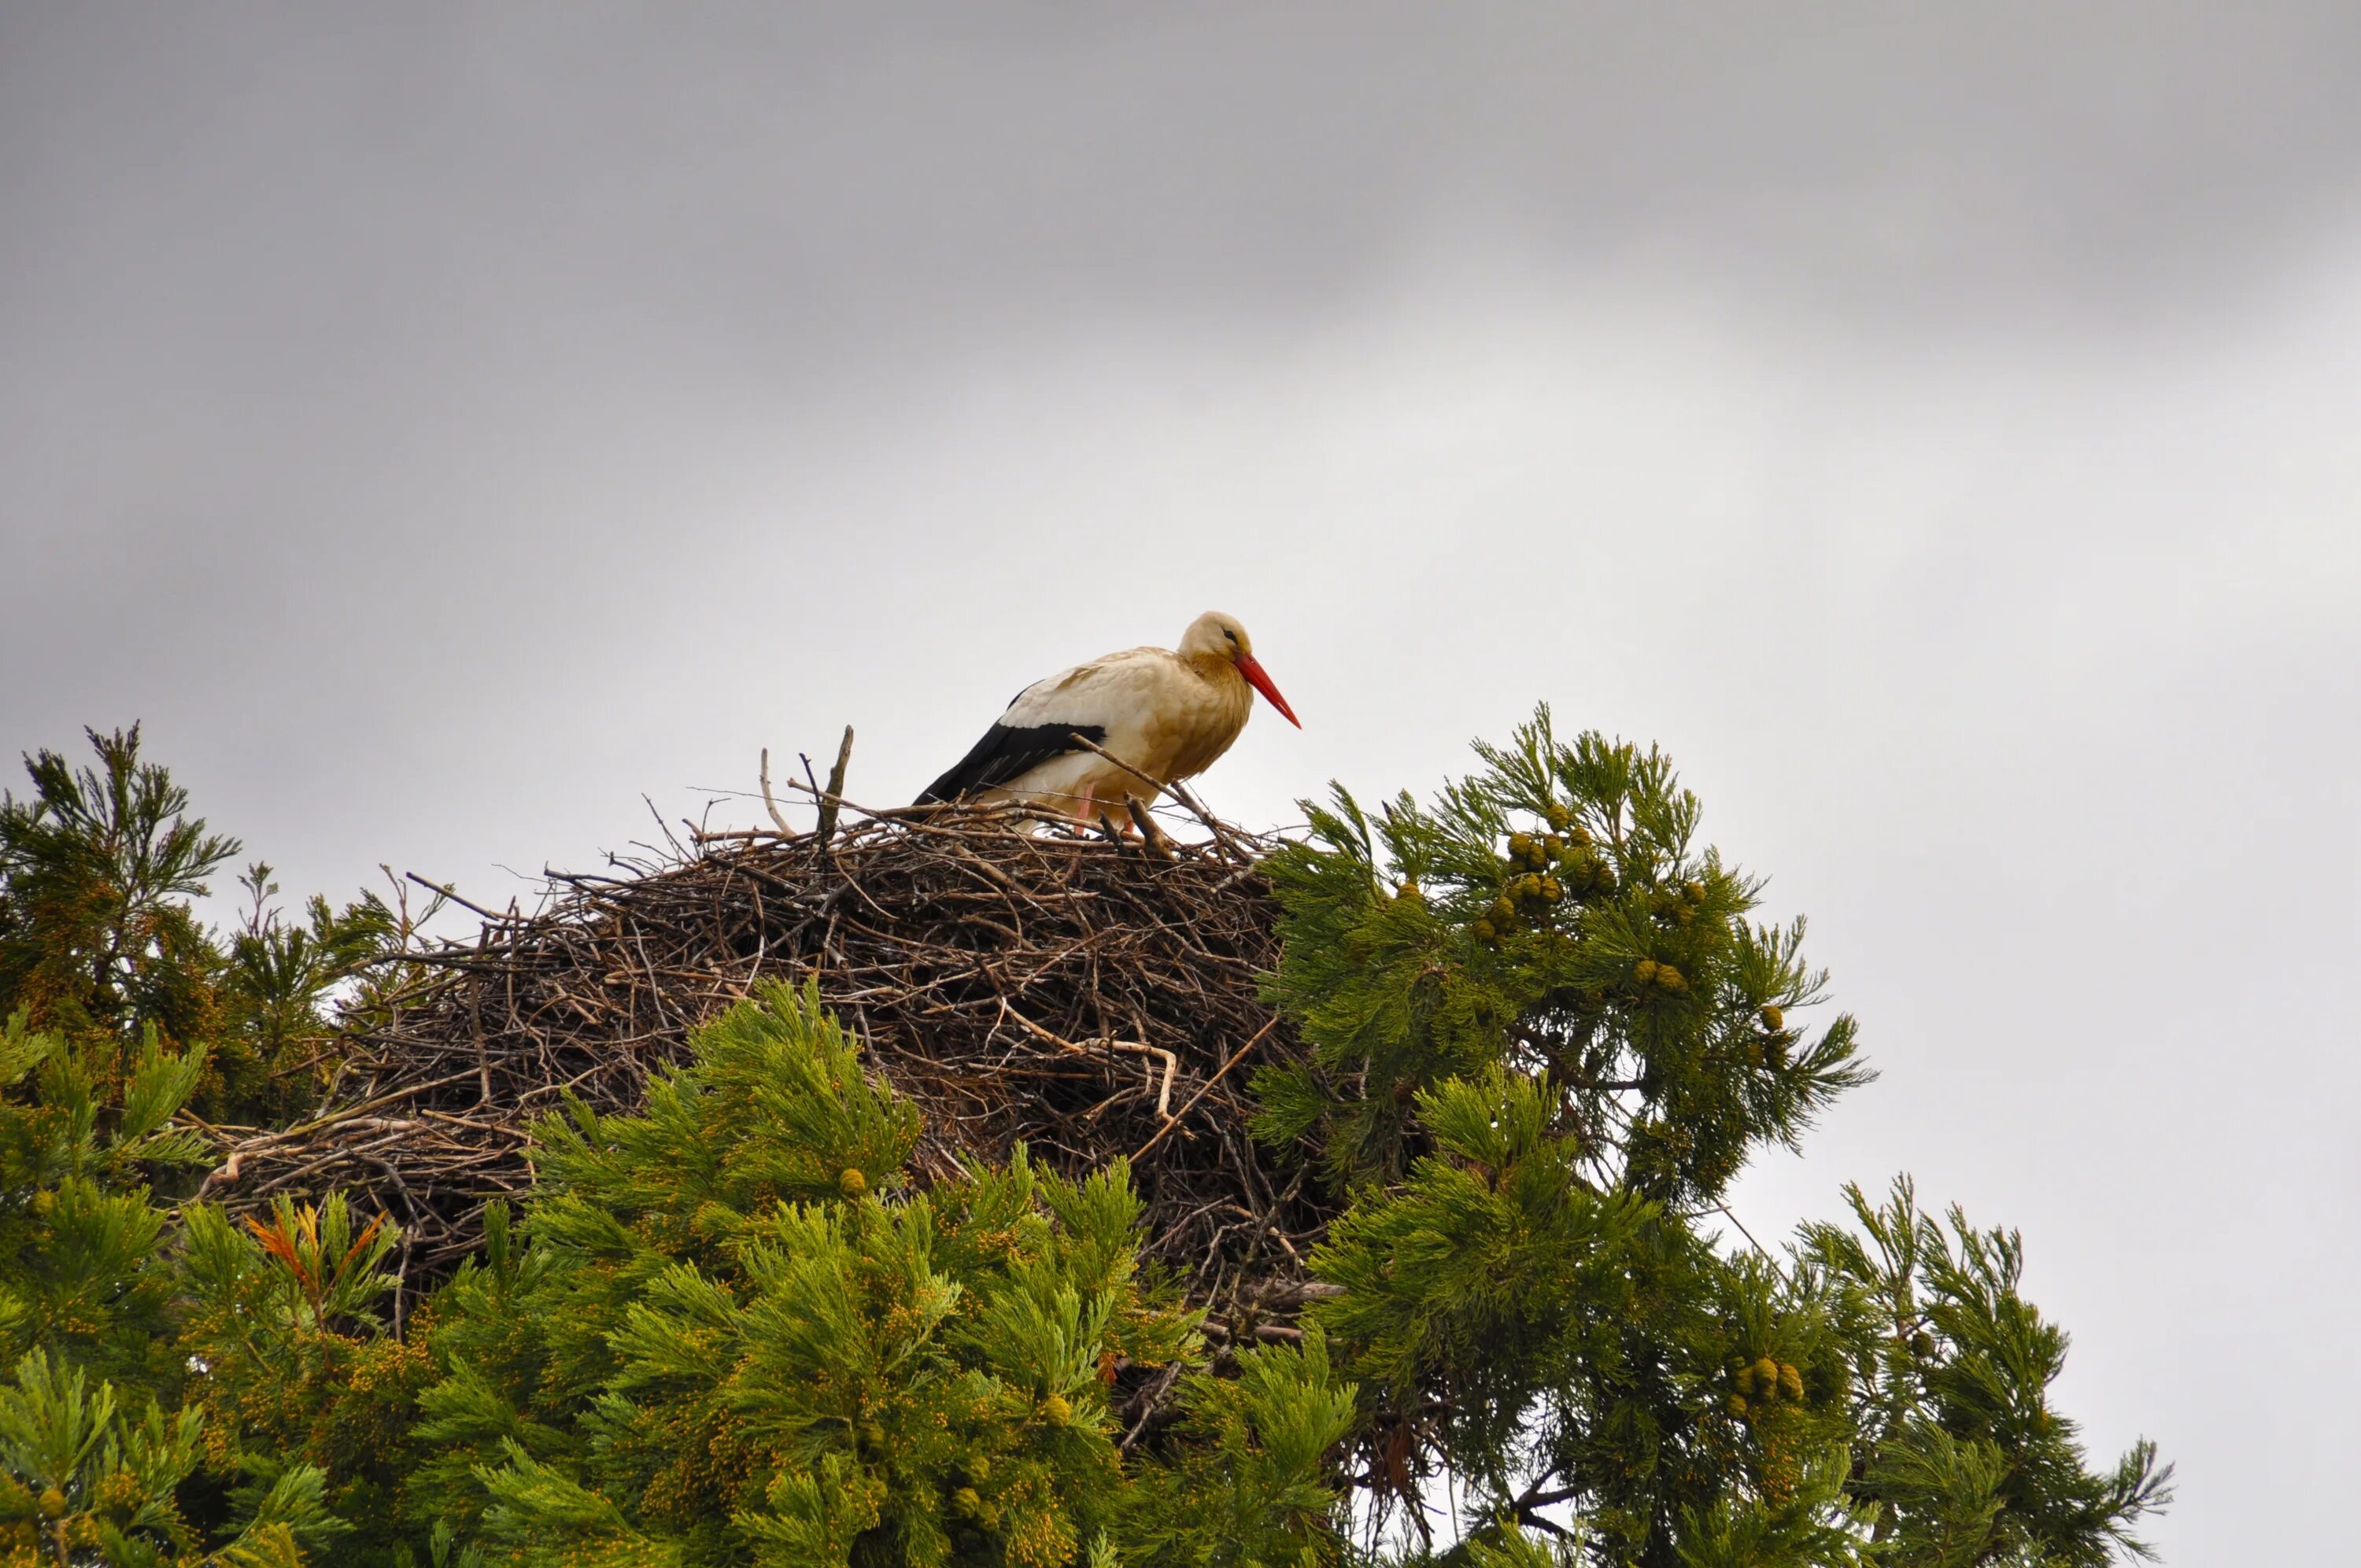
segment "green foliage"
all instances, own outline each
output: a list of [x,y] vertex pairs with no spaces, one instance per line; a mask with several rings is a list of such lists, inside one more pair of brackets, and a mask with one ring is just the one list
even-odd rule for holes
[[1354,1390],[1334,1366],[1325,1332],[1315,1325],[1306,1332],[1301,1352],[1273,1346],[1240,1351],[1234,1379],[1193,1370],[1183,1381],[1190,1427],[1154,1466],[1140,1475],[1141,1500],[1122,1535],[1125,1556],[1133,1561],[1207,1568],[1283,1563],[1312,1564],[1338,1561],[1338,1544],[1328,1533],[1338,1506],[1329,1457],[1355,1426]]
[[1823,1448],[1788,1487],[1771,1498],[1750,1498],[1741,1494],[1726,1495],[1704,1508],[1684,1508],[1675,1541],[1678,1561],[1686,1568],[1762,1568],[1765,1564],[1807,1563],[1846,1568],[1885,1561],[1925,1568],[1922,1560],[1904,1552],[1881,1553],[1862,1539],[1861,1512],[1850,1504],[1846,1489],[1846,1457],[1842,1448]]
[[208,1420],[208,1466],[232,1510],[276,1486],[294,1468],[310,1468],[325,1477],[324,1507],[356,1539],[338,1545],[340,1563],[397,1562],[402,1488],[410,1469],[409,1432],[434,1368],[423,1346],[398,1341],[386,1332],[386,1305],[396,1281],[382,1266],[399,1244],[399,1231],[379,1216],[359,1221],[340,1194],[315,1207],[277,1199],[269,1218],[235,1223],[212,1204],[188,1206],[181,1262],[185,1319],[177,1343],[193,1374],[185,1398]]
[[380,963],[397,922],[383,902],[368,894],[338,911],[316,896],[294,923],[267,903],[278,891],[267,864],[256,862],[240,880],[252,900],[241,927],[223,940],[203,927],[191,903],[241,845],[187,815],[188,795],[159,764],[142,761],[137,729],[87,733],[97,762],[79,769],[47,749],[25,759],[34,793],[26,800],[0,794],[0,1015],[25,1010],[32,1024],[103,1052],[89,1058],[101,1076],[127,1071],[148,1031],[183,1049],[203,1044],[208,1067],[194,1101],[215,1119],[264,1122],[286,1116],[310,1102],[332,1031],[324,1013],[337,986]]
[[206,833],[204,821],[186,818],[187,795],[159,765],[140,762],[138,727],[107,735],[87,731],[98,765],[76,770],[60,754],[45,749],[25,759],[35,794],[29,801],[0,795],[0,1005],[30,1010],[35,1021],[73,1034],[132,1041],[144,1025],[184,1044],[207,1036],[215,1020],[211,979],[218,959],[185,900],[203,894],[211,872],[239,850],[237,840]]
[[1276,1144],[1310,1143],[1340,1184],[1397,1179],[1418,1150],[1411,1103],[1420,1089],[1500,1064],[1545,1080],[1559,1099],[1558,1131],[1577,1140],[1599,1183],[1679,1203],[1717,1199],[1755,1145],[1795,1142],[1820,1105],[1870,1076],[1854,1062],[1854,1024],[1841,1016],[1807,1042],[1786,1015],[1820,999],[1826,980],[1800,961],[1801,923],[1784,928],[1749,923],[1761,886],[1694,842],[1700,810],[1663,756],[1590,736],[1558,743],[1544,707],[1506,750],[1478,743],[1484,772],[1447,787],[1431,808],[1404,795],[1373,817],[1340,785],[1326,807],[1309,803],[1312,839],[1281,850],[1266,863],[1285,913],[1283,958],[1270,989],[1313,1051],[1311,1069],[1260,1074],[1263,1135]]
[[1913,1563],[2100,1565],[2120,1552],[2147,1555],[2135,1526],[2170,1498],[2170,1467],[2158,1468],[2154,1445],[2143,1441],[2103,1474],[2088,1470],[2074,1422],[2051,1408],[2048,1391],[2063,1366],[2068,1337],[2019,1294],[2024,1249],[2017,1233],[1973,1228],[1956,1206],[1940,1223],[1918,1208],[1912,1183],[1903,1179],[1883,1205],[1872,1205],[1856,1186],[1844,1190],[1858,1231],[1820,1224],[1806,1226],[1798,1249],[1799,1272],[1829,1288],[1847,1321],[1861,1468],[1856,1489],[1897,1554]]
[[[1267,862],[1282,910],[1283,958],[1269,990],[1312,1048],[1308,1065],[1260,1073],[1258,1136],[1316,1165],[1349,1204],[1312,1260],[1339,1292],[1312,1309],[1364,1393],[1353,1436],[1381,1518],[1397,1508],[1423,1533],[1421,1487],[1444,1474],[1485,1523],[1452,1553],[1460,1562],[1524,1561],[1543,1550],[1615,1564],[2104,1563],[2166,1492],[2145,1444],[2108,1475],[2088,1474],[2069,1426],[2041,1401],[2065,1343],[2016,1294],[2016,1238],[1955,1226],[1950,1244],[1913,1219],[1900,1262],[1817,1229],[1784,1261],[1726,1249],[1709,1223],[1729,1184],[1757,1149],[1795,1143],[1832,1097],[1866,1080],[1849,1017],[1807,1035],[1795,1019],[1827,987],[1801,958],[1802,928],[1752,921],[1763,886],[1697,840],[1700,812],[1663,756],[1591,735],[1559,742],[1544,708],[1504,748],[1477,745],[1482,768],[1424,806],[1404,795],[1373,816],[1342,788],[1310,812],[1312,836]],[[1933,1340],[1927,1362],[1898,1363],[1879,1310]]]
[[1615,1292],[1642,1246],[1650,1207],[1627,1194],[1596,1191],[1582,1182],[1573,1145],[1547,1136],[1548,1109],[1541,1084],[1495,1067],[1476,1083],[1453,1078],[1422,1093],[1415,1108],[1432,1132],[1436,1154],[1421,1159],[1388,1201],[1358,1205],[1334,1226],[1314,1266],[1345,1292],[1322,1313],[1321,1321],[1357,1351],[1356,1369],[1400,1407],[1411,1404],[1423,1387],[1452,1388],[1455,1449],[1479,1460],[1511,1451],[1532,1398],[1535,1366],[1573,1345],[1586,1301],[1604,1288]]
[[221,1037],[230,1043],[233,1070],[222,1096],[245,1114],[270,1119],[303,1109],[328,1063],[318,1059],[331,1044],[326,1013],[331,996],[343,982],[385,966],[386,955],[401,935],[395,915],[377,895],[366,893],[339,911],[316,894],[305,903],[302,921],[291,921],[269,901],[280,892],[268,863],[257,861],[238,879],[250,902],[223,956],[218,987],[223,1021]]
[[202,1563],[225,1568],[300,1568],[302,1546],[331,1540],[340,1531],[321,1503],[322,1475],[308,1466],[292,1467],[252,1500],[235,1535],[214,1552],[200,1555],[198,1534],[183,1518],[174,1492],[201,1464],[203,1419],[192,1409],[169,1418],[152,1402],[137,1420],[119,1409],[115,1389],[34,1350],[16,1362],[12,1385],[0,1386],[0,1544],[8,1563],[104,1563],[111,1568],[155,1568]]
[[1335,1380],[1322,1344],[1248,1353],[1238,1379],[1190,1381],[1187,1419],[1162,1455],[1123,1454],[1108,1387],[1121,1369],[1185,1366],[1202,1353],[1192,1317],[1146,1287],[1137,1270],[1137,1201],[1122,1165],[1077,1182],[1038,1170],[1021,1153],[1004,1169],[969,1168],[918,1195],[906,1190],[920,1127],[915,1111],[862,1073],[854,1043],[820,1012],[816,994],[774,988],[697,1034],[693,1065],[653,1084],[644,1117],[602,1117],[578,1104],[542,1126],[541,1179],[517,1241],[504,1210],[488,1214],[488,1247],[421,1317],[443,1377],[423,1394],[415,1510],[453,1520],[497,1563],[1058,1563],[1153,1543],[1160,1562],[1324,1561],[1339,1551],[1323,1459],[1350,1420],[1351,1392]]
[[[345,1528],[330,1512],[327,1470],[274,1444],[250,1456],[237,1445],[236,1426],[210,1420],[214,1345],[191,1306],[203,1276],[189,1265],[220,1250],[228,1227],[216,1210],[193,1207],[181,1249],[165,1245],[167,1215],[145,1183],[148,1171],[203,1163],[197,1140],[171,1124],[201,1077],[202,1056],[167,1052],[149,1025],[136,1058],[118,1065],[110,1047],[28,1028],[20,1010],[0,1046],[0,1337],[16,1375],[0,1401],[0,1541],[21,1561],[291,1564]],[[350,1380],[332,1374],[314,1380],[291,1427],[311,1434]],[[304,1213],[282,1207],[281,1224],[315,1239],[310,1258],[350,1242],[335,1232],[350,1227],[338,1202],[324,1234]],[[279,1317],[258,1293],[238,1307],[237,1339],[267,1338]],[[276,1390],[290,1387],[284,1361],[256,1359],[249,1387]]]
[[37,1347],[56,1350],[101,1376],[150,1387],[169,1386],[173,1377],[166,1334],[174,1284],[157,1250],[165,1215],[153,1205],[145,1179],[148,1169],[201,1164],[203,1156],[191,1135],[170,1126],[202,1071],[202,1057],[167,1053],[150,1027],[126,1074],[108,1077],[92,1058],[113,1051],[71,1043],[55,1031],[30,1029],[21,1009],[0,1034],[0,1354],[10,1362]]

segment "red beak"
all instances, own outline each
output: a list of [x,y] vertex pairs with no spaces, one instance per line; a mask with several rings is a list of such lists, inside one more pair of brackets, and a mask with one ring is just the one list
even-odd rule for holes
[[1301,729],[1301,723],[1268,675],[1256,659],[1241,652],[1235,661],[1239,673],[1292,724]]

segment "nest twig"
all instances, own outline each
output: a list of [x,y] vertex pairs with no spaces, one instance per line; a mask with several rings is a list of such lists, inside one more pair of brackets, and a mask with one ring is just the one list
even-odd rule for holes
[[687,1032],[745,996],[757,979],[818,980],[823,998],[865,1042],[870,1065],[926,1115],[916,1164],[923,1180],[949,1175],[961,1155],[1002,1161],[1021,1140],[1038,1163],[1078,1173],[1128,1156],[1146,1204],[1147,1252],[1184,1273],[1188,1293],[1228,1325],[1224,1337],[1257,1337],[1308,1295],[1301,1262],[1330,1208],[1299,1167],[1274,1160],[1247,1135],[1254,1068],[1299,1051],[1292,1031],[1259,997],[1257,978],[1277,961],[1274,913],[1251,836],[1197,812],[1213,835],[1205,841],[1042,834],[1013,809],[968,807],[870,812],[840,801],[840,770],[817,796],[855,820],[829,836],[763,829],[699,835],[651,861],[617,862],[618,876],[552,873],[552,896],[537,914],[492,914],[474,941],[416,947],[403,956],[428,974],[353,1039],[330,1105],[310,1122],[275,1133],[223,1129],[225,1158],[206,1193],[239,1207],[339,1188],[366,1190],[406,1230],[405,1290],[416,1290],[478,1243],[482,1203],[530,1186],[531,1124],[569,1091],[604,1113],[637,1110],[652,1069],[684,1058]]

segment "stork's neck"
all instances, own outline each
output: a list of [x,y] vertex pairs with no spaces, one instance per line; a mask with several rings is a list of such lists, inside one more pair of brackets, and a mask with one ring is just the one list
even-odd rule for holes
[[1200,678],[1215,686],[1235,685],[1243,686],[1245,683],[1233,660],[1224,653],[1213,652],[1181,652],[1176,656]]

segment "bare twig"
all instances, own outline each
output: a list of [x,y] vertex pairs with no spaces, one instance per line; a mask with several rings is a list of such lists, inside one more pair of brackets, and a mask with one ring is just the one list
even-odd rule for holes
[[1175,858],[1175,851],[1170,839],[1154,820],[1152,816],[1137,798],[1126,795],[1125,800],[1126,808],[1145,846],[1160,859],[1169,860]]
[[459,895],[453,887],[434,883],[412,872],[404,874],[411,881],[436,894],[438,899],[457,904],[489,921],[498,923],[505,922],[508,917],[500,913],[488,909]]
[[1158,1146],[1170,1130],[1214,1088],[1241,1059],[1268,1036],[1278,1021],[1275,1016],[1232,1055],[1208,1080],[1145,1144],[1128,1157],[1136,1165]]
[[[798,836],[788,825],[779,808],[773,792],[768,767],[768,749],[763,747],[761,753],[760,776],[761,794],[767,812],[782,837],[791,839]],[[708,836],[700,834],[700,839]]]
[[825,847],[834,836],[838,820],[838,807],[840,801],[850,756],[854,740],[854,729],[849,724],[845,729],[819,808],[818,836],[820,844]]
[[[1168,1116],[1170,1089],[1178,1066],[1177,1057],[1170,1049],[1139,1042],[1104,1037],[1090,1043],[1117,1052],[1155,1056],[1162,1061],[1164,1069],[1158,1101],[1159,1116]],[[1088,1055],[1092,1047],[1067,1040],[1042,1027],[1010,1006],[1005,1012],[1039,1038],[1070,1054]]]

